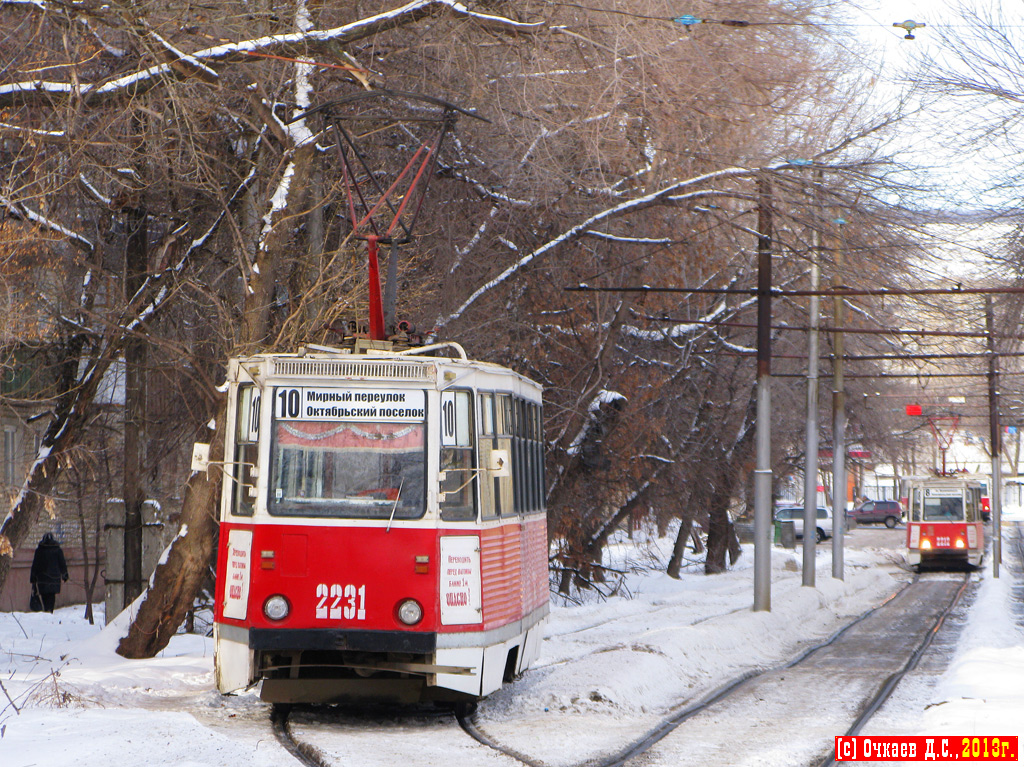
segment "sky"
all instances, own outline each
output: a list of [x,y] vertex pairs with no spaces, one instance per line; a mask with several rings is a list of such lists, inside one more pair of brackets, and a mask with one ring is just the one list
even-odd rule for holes
[[[1018,162],[1019,154],[993,134],[987,135],[981,143],[967,148],[962,140],[979,125],[984,111],[976,101],[968,104],[963,97],[928,98],[927,103],[911,95],[910,105],[919,110],[909,123],[899,126],[886,148],[900,163],[921,168],[904,176],[907,181],[934,185],[933,191],[918,197],[921,207],[950,207],[968,210],[1010,204],[1019,205],[1017,192],[994,191],[990,188],[1004,172]],[[893,107],[911,90],[910,77],[927,77],[936,73],[938,64],[958,67],[956,52],[976,45],[960,0],[856,0],[849,4],[855,38],[866,45],[865,65],[876,75],[874,102],[882,109]],[[1009,40],[1019,39],[1024,21],[1024,4],[1007,0],[965,0],[966,4],[984,13],[986,8],[998,8],[1009,26]],[[906,31],[892,26],[909,20],[926,26],[913,30],[914,40],[905,40]],[[996,109],[1015,108],[1010,102],[1004,102]],[[1020,83],[1010,85],[1019,90]]]
[[[772,612],[752,612],[752,552],[748,546],[735,569],[713,578],[692,571],[676,581],[655,570],[632,573],[623,585],[625,595],[581,605],[553,605],[538,666],[481,705],[479,716],[483,728],[498,721],[506,743],[554,767],[579,764],[587,758],[620,747],[660,719],[685,696],[696,698],[753,668],[773,666],[796,656],[803,647],[832,635],[845,622],[889,597],[908,576],[894,564],[892,551],[846,551],[847,579],[831,579],[829,556],[820,556],[816,587],[802,587],[797,552],[773,552]],[[0,613],[0,762],[5,767],[56,767],[137,763],[159,767],[218,767],[232,763],[266,767],[292,763],[271,733],[267,707],[253,693],[222,697],[214,687],[211,638],[178,635],[156,659],[129,661],[113,652],[125,624],[125,614],[103,630],[82,620],[82,607],[68,607],[53,614]],[[900,687],[893,706],[879,713],[880,734],[991,734],[1024,736],[1024,635],[1014,620],[1012,578],[991,579],[986,569],[950,669],[934,684]],[[399,722],[383,720],[370,729],[336,734],[347,764],[362,767],[394,764],[384,742],[409,735]],[[610,551],[613,563],[633,566],[665,560],[673,539],[638,540],[619,540]],[[460,740],[459,767],[496,764],[494,752]],[[423,738],[423,764],[449,764],[453,753],[428,732]],[[759,767],[792,767],[792,753],[758,759]]]

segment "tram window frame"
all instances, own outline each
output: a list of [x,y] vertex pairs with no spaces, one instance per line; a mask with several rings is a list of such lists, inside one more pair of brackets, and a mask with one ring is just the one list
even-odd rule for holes
[[[453,389],[442,392],[441,419],[441,442],[439,456],[439,470],[449,472],[444,482],[438,482],[439,491],[447,493],[443,500],[439,500],[439,512],[441,520],[447,522],[473,522],[477,520],[479,507],[477,489],[478,462],[477,457],[477,435],[474,410],[474,392],[470,389]],[[443,421],[450,416],[454,418],[454,444],[445,444],[448,427]],[[453,413],[447,413],[446,394],[453,395],[451,399]],[[458,501],[449,501],[447,495],[454,497],[457,489]]]
[[544,491],[545,479],[542,404],[530,401],[529,406],[529,413],[531,424],[531,458],[532,462],[530,476],[531,480],[533,501],[532,511],[543,511],[545,507]]
[[[255,486],[255,479],[252,475],[252,469],[258,465],[259,455],[259,432],[262,397],[256,385],[251,383],[238,385],[235,401],[234,445],[230,465],[230,477],[232,484],[230,507],[230,512],[233,516],[250,517],[255,515],[255,497],[249,494],[249,488]],[[250,483],[245,481],[245,472],[249,473]]]

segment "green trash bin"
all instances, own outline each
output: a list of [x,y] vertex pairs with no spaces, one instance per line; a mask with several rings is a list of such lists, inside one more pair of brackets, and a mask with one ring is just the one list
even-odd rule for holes
[[793,520],[776,520],[774,527],[774,543],[788,549],[796,549],[795,523]]

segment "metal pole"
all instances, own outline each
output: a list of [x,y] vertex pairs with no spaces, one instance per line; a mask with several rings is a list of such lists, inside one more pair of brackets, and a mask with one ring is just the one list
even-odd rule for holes
[[369,314],[370,336],[373,340],[386,340],[379,273],[378,252],[379,236],[371,235],[366,238],[368,247],[368,262],[369,282],[368,286],[369,298]]
[[754,611],[771,611],[771,502],[772,488],[770,419],[771,415],[770,383],[771,365],[771,249],[772,245],[771,192],[768,180],[762,176],[758,181],[758,281],[757,296],[758,318],[757,340],[756,461],[754,488]]
[[[844,338],[842,332],[836,331],[834,335],[834,349],[835,353],[833,385],[833,518],[832,561],[832,574],[834,578],[844,580],[844,536],[847,486],[845,466],[845,429],[846,425],[843,359],[844,349]],[[839,286],[842,281],[840,271],[843,259],[843,243],[840,227],[840,241],[835,253],[835,272],[833,278],[833,286]],[[833,299],[834,324],[837,328],[842,326],[844,310],[843,296],[837,294]],[[841,227],[845,222],[838,218],[837,222]]]
[[384,293],[383,298],[384,328],[385,334],[395,331],[397,324],[397,279],[398,245],[393,241],[389,248]]
[[[802,573],[802,585],[811,587],[815,585],[816,540],[809,532],[816,529],[819,431],[818,412],[818,382],[819,329],[820,298],[813,294],[810,299],[809,316],[807,391],[807,416],[805,446],[804,523]],[[820,244],[820,233],[815,222],[812,232],[811,267],[811,285],[813,291],[818,291],[820,280],[819,256]],[[816,180],[820,181],[820,171]]]
[[1001,470],[1001,430],[998,407],[998,356],[995,349],[993,304],[991,296],[985,295],[985,309],[987,340],[987,347],[990,354],[988,371],[990,436],[991,450],[991,479],[989,491],[992,531],[993,578],[998,578],[1001,560],[1001,497],[1002,493]]

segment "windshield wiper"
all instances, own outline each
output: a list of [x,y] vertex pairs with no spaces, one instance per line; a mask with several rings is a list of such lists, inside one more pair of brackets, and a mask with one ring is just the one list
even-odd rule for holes
[[386,529],[386,533],[390,532],[391,527],[397,508],[401,495],[402,489],[404,485],[404,478],[400,483],[393,507],[390,516],[388,525]]

